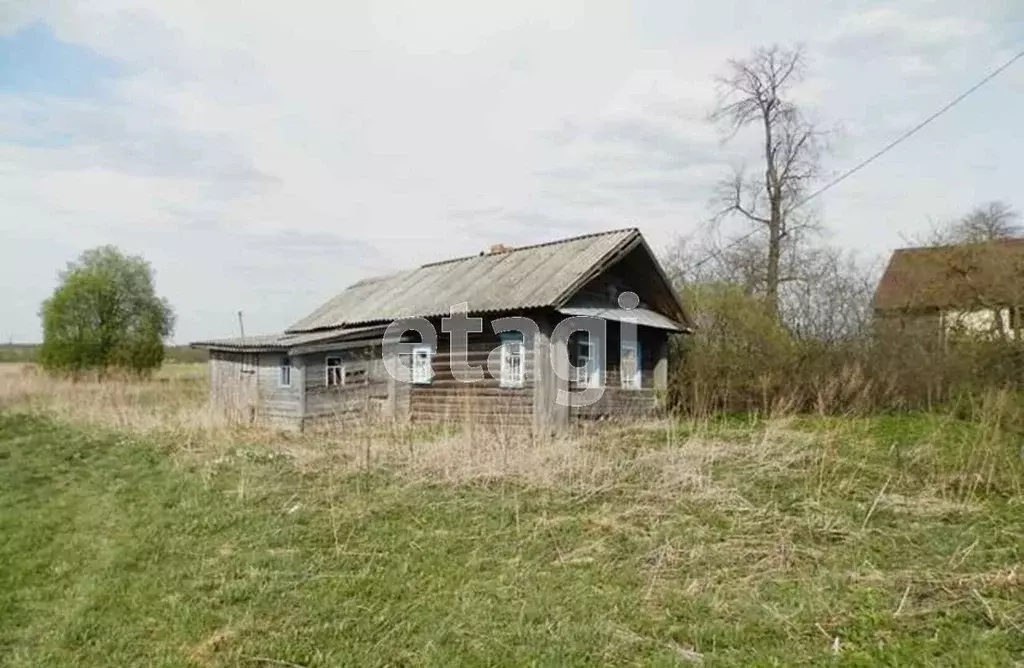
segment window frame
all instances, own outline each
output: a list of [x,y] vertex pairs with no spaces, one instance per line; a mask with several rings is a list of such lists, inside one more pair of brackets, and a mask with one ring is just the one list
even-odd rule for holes
[[[572,370],[573,376],[571,380],[577,387],[582,389],[599,388],[603,386],[604,377],[602,360],[600,353],[600,338],[592,335],[588,330],[578,330],[575,334],[575,363]],[[586,360],[581,366],[580,360]]]
[[[525,374],[526,350],[524,338],[521,332],[507,332],[502,334],[501,333],[499,387],[512,389],[525,387]],[[511,363],[512,351],[517,349],[518,373],[514,373],[515,367]]]
[[[427,345],[416,345],[411,348],[410,383],[418,385],[426,385],[431,384],[434,376],[433,369],[433,350],[431,346]],[[420,374],[418,374],[417,360],[425,360],[425,372],[423,367],[419,367]]]
[[[639,341],[629,342],[622,341],[620,347],[620,358],[619,365],[620,387],[625,390],[638,390],[642,389],[642,380],[643,376],[642,369],[641,345]],[[626,350],[631,350],[634,356],[635,368],[632,375],[627,375],[624,371],[624,362]]]
[[278,371],[279,369],[278,380],[278,387],[283,388],[288,388],[292,387],[292,367],[290,355],[283,355],[279,360]]
[[573,382],[578,386],[589,387],[588,369],[590,362],[590,352],[589,333],[585,332],[579,334],[587,334],[586,339],[578,335],[574,343],[575,351],[575,362],[573,370]]
[[[346,368],[343,357],[339,355],[327,355],[325,358],[325,386],[329,388],[334,387],[344,387],[346,384]],[[336,370],[337,381],[332,383],[332,377],[331,370]],[[332,364],[331,361],[336,361],[336,364]]]

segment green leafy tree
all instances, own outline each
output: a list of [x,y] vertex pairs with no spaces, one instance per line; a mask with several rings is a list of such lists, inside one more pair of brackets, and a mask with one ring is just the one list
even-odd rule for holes
[[164,341],[173,331],[174,315],[169,303],[156,295],[151,267],[143,258],[124,254],[113,246],[104,246],[85,252],[60,275],[60,283],[51,297],[44,302],[41,311],[44,339],[39,358],[42,365],[49,370],[76,373],[87,370],[103,372],[116,368],[144,374],[160,366],[164,356]]

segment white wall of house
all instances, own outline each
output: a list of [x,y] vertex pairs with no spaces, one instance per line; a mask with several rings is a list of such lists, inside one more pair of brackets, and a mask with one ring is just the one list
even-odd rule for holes
[[952,309],[944,311],[942,315],[942,323],[943,331],[948,335],[964,334],[989,335],[1001,335],[1011,339],[1016,338],[1017,333],[1010,308],[995,309],[958,310]]

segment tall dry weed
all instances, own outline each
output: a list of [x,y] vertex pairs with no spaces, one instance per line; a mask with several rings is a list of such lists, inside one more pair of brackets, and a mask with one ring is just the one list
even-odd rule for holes
[[[877,447],[856,432],[856,419],[824,421],[812,430],[794,428],[794,419],[803,406],[796,396],[773,395],[753,422],[724,429],[713,415],[580,427],[558,436],[537,437],[521,426],[503,423],[499,416],[482,424],[460,421],[440,425],[392,421],[373,411],[342,413],[300,433],[287,433],[268,425],[239,425],[210,409],[204,368],[183,365],[165,370],[154,379],[67,380],[44,375],[27,366],[0,365],[0,408],[46,414],[67,422],[158,437],[184,456],[201,464],[222,461],[242,449],[258,448],[285,457],[300,471],[343,473],[388,471],[412,481],[469,484],[512,481],[529,486],[572,489],[588,495],[612,488],[630,488],[642,495],[659,497],[682,493],[730,496],[729,487],[716,477],[721,464],[748,480],[800,477],[808,479],[808,495],[820,497],[824,489],[856,489]],[[994,488],[1020,495],[1024,469],[1019,448],[1006,445],[1024,428],[1024,411],[1015,393],[994,390],[980,397],[971,395],[952,413],[933,417],[933,430],[883,463],[900,476],[909,468],[917,477],[963,498]],[[822,405],[838,402],[857,407],[866,384],[853,368],[821,389]],[[835,443],[863,439],[863,452],[853,448],[840,455]]]
[[95,377],[75,379],[45,374],[32,365],[0,365],[0,406],[9,410],[41,412],[76,423],[148,433],[159,431],[198,433],[209,431],[225,426],[224,421],[209,409],[204,366],[188,365],[166,368],[154,379],[111,378],[101,379]]

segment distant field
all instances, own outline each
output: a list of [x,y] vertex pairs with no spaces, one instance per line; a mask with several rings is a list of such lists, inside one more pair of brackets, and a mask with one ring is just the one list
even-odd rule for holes
[[979,423],[939,415],[653,423],[624,428],[605,426],[560,439],[533,441],[509,432],[436,433],[351,429],[296,435],[226,426],[203,414],[205,382],[197,366],[195,372],[144,383],[59,385],[23,370],[0,376],[0,663],[11,666],[657,665],[860,665],[1014,666],[1024,655],[1024,474],[1019,435],[1001,427],[998,405]]
[[34,344],[0,344],[0,363],[27,363],[34,362],[36,357],[36,353],[38,346]]
[[[34,344],[0,344],[0,363],[30,363],[35,361],[38,345]],[[171,346],[166,349],[165,363],[194,363],[207,361],[208,355],[206,351],[193,349],[186,346]]]

